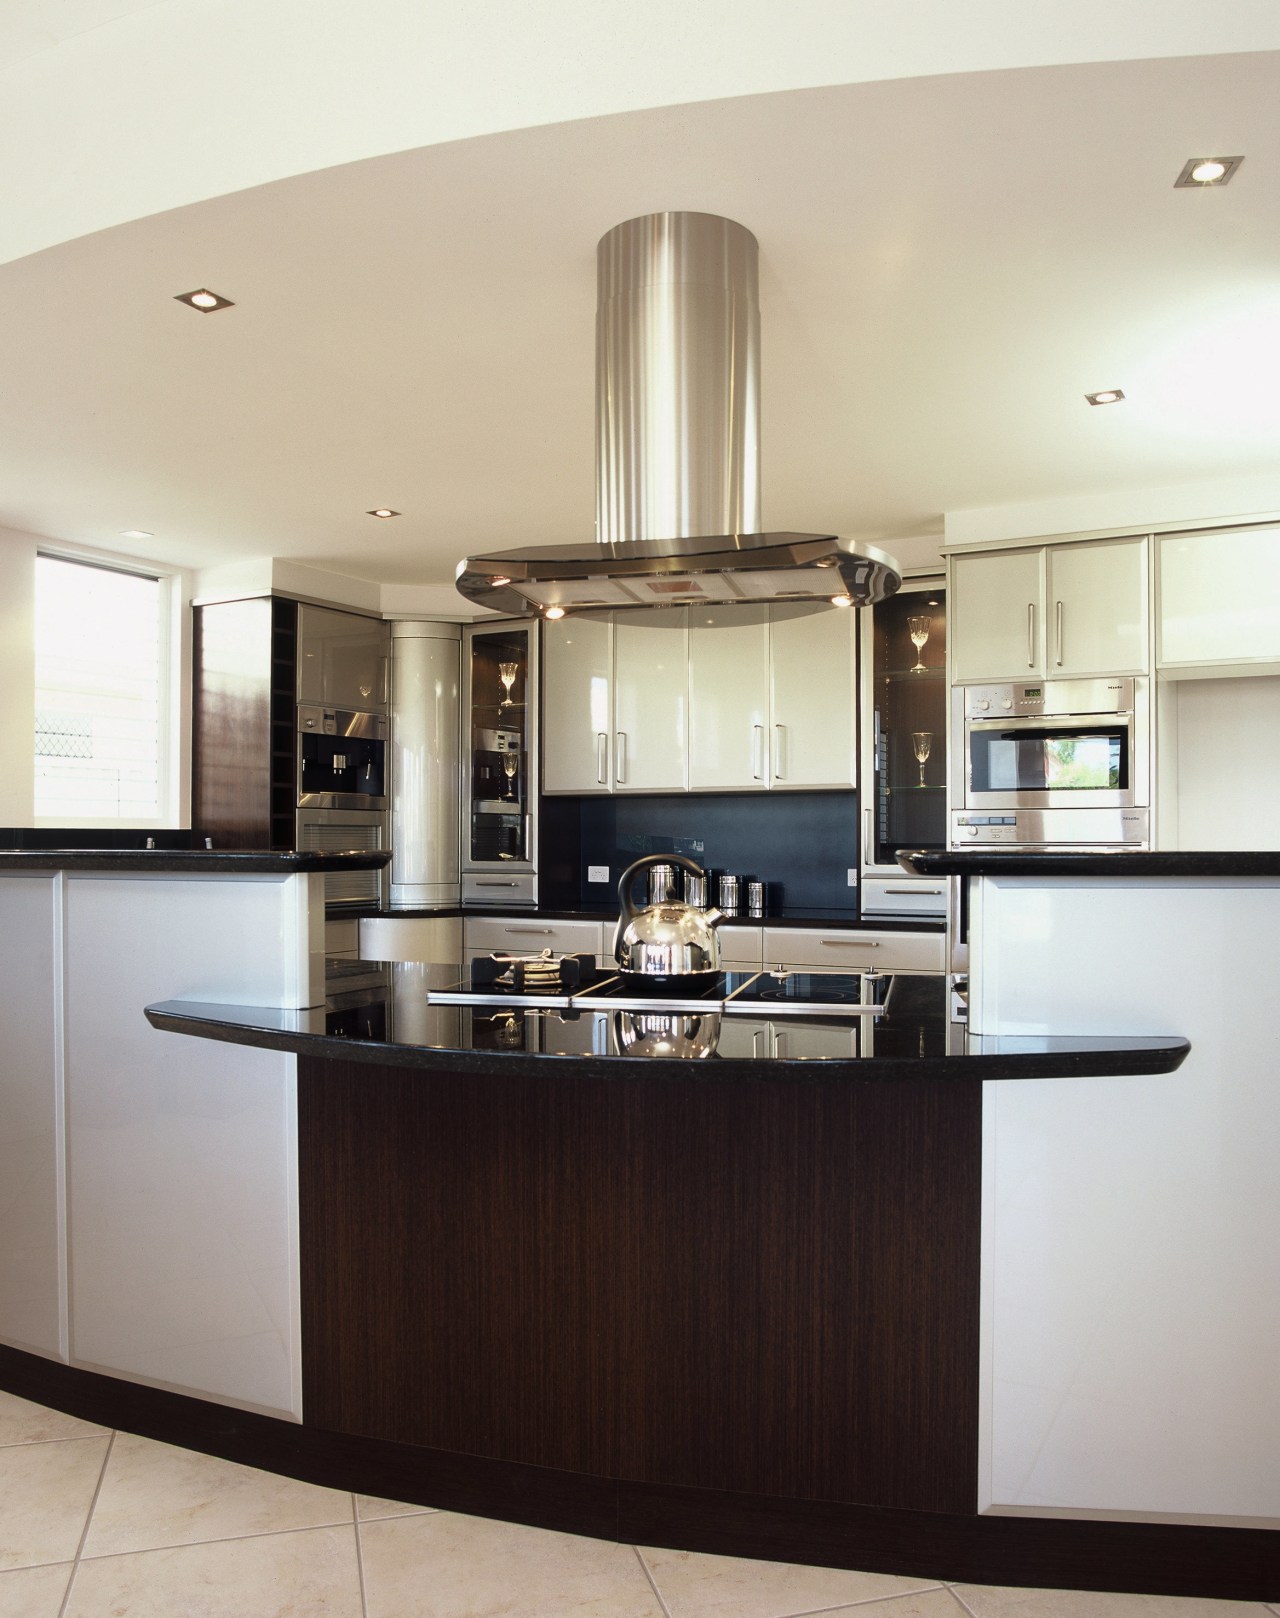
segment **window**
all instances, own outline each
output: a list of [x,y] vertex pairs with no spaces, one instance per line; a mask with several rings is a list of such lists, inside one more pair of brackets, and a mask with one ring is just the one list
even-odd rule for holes
[[37,559],[35,605],[36,692],[35,747],[35,808],[37,821],[60,824],[157,823],[166,817],[168,760],[167,633],[168,581],[154,575],[41,554]]

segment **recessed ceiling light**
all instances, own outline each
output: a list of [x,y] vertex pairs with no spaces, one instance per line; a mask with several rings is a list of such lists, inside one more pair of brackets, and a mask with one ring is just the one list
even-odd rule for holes
[[1201,189],[1207,186],[1221,186],[1227,184],[1244,160],[1242,155],[1226,157],[1192,158],[1187,161],[1174,183],[1175,188],[1192,188]]
[[393,509],[392,508],[375,508],[365,513],[379,519],[387,519],[399,516],[401,513]]
[[544,615],[546,619],[555,621],[561,619],[565,616],[565,608],[558,606],[550,606],[545,609]]
[[175,295],[175,299],[202,313],[216,312],[222,309],[234,306],[233,302],[205,288],[201,288],[181,295]]
[[136,530],[121,531],[119,537],[134,540],[149,539],[154,537],[154,534],[148,531]]
[[1122,401],[1125,397],[1123,391],[1118,389],[1111,389],[1085,395],[1087,402],[1092,406],[1109,404]]

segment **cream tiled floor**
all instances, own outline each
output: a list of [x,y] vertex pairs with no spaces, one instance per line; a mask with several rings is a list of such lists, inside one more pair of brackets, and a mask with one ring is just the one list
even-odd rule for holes
[[1177,1618],[1280,1618],[1280,1606],[1199,1599],[1005,1589],[625,1546],[333,1491],[91,1425],[0,1392],[0,1618],[802,1618]]

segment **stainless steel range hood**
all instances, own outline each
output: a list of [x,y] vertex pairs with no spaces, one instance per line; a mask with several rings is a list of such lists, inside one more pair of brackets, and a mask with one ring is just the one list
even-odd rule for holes
[[734,222],[704,213],[660,213],[628,221],[609,232],[598,245],[597,370],[597,543],[504,550],[460,563],[456,586],[469,600],[509,615],[562,614],[594,608],[673,605],[691,601],[828,601],[860,606],[893,594],[901,582],[896,564],[880,550],[832,535],[760,531],[758,246],[752,233]]

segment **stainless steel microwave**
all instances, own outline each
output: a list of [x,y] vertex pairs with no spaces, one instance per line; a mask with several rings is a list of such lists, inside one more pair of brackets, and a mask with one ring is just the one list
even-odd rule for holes
[[1148,834],[1151,778],[1149,684],[1144,678],[1114,677],[957,687],[953,695],[953,734],[963,739],[956,751],[957,779],[953,780],[952,843],[989,842],[1055,846],[1146,845]]

